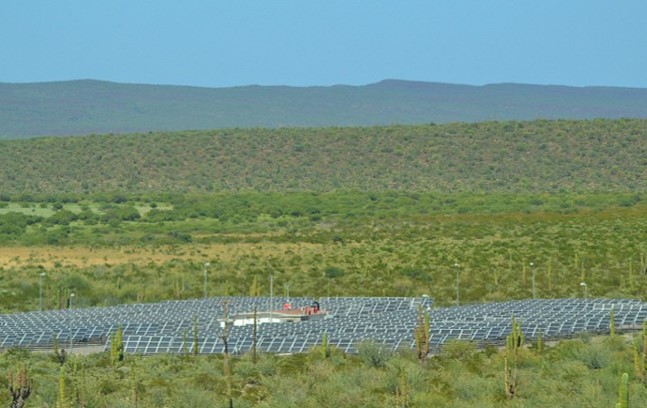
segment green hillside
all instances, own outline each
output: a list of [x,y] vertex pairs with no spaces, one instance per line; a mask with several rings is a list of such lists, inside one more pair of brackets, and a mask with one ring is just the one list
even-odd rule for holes
[[199,129],[268,127],[357,126],[510,120],[620,118],[647,118],[647,89],[547,86],[508,84],[473,86],[390,80],[364,86],[300,87],[270,86],[251,86],[228,88],[206,88],[126,84],[87,80],[63,82],[22,84],[0,83],[0,139],[55,135],[77,135],[99,133],[118,133]]
[[92,193],[109,191],[142,192],[334,191],[339,190],[377,191],[394,190],[443,192],[508,192],[647,191],[647,120],[547,121],[539,120],[530,122],[493,122],[466,124],[368,127],[245,129],[35,139],[0,142],[0,184],[4,194],[73,192]]

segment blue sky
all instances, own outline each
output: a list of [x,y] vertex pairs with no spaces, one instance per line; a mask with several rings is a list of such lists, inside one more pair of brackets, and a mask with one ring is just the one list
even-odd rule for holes
[[507,82],[580,86],[597,85],[647,88],[647,1],[643,0],[515,0],[320,0],[184,0],[180,1],[150,0],[4,0],[0,6],[0,82],[38,82],[89,78],[120,82],[221,87],[255,84],[304,86],[341,84],[362,85],[388,78],[478,85]]

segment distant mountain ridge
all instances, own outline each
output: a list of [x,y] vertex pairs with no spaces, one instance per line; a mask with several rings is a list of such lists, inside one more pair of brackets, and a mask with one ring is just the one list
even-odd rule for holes
[[647,88],[579,87],[513,84],[497,84],[478,86],[397,80],[387,80],[363,86],[342,85],[306,87],[272,86],[248,86],[224,88],[206,88],[183,86],[130,84],[91,80],[21,84],[0,83],[0,139],[12,139],[51,135],[70,135],[212,129],[218,128],[360,126],[484,121],[497,120],[625,118],[647,118]]

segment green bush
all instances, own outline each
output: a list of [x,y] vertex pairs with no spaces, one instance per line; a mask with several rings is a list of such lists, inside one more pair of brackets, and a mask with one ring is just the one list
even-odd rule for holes
[[329,266],[324,269],[324,276],[331,279],[343,277],[345,275],[345,271],[341,268],[336,266]]
[[357,344],[358,357],[365,365],[375,368],[384,368],[392,357],[392,353],[385,345],[369,341],[364,341]]

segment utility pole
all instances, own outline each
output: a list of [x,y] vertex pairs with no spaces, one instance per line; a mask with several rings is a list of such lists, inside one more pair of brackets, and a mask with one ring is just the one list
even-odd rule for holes
[[231,375],[231,371],[229,365],[228,337],[229,316],[228,313],[228,301],[226,298],[223,302],[224,326],[222,336],[224,346],[223,361],[223,373],[225,377],[227,389],[227,396],[229,400],[229,407],[233,408],[232,388]]

